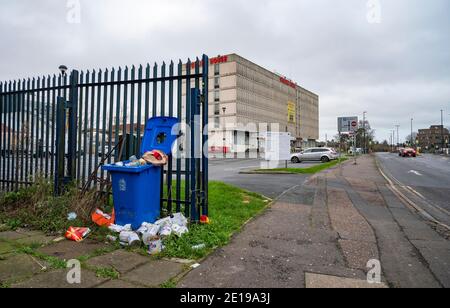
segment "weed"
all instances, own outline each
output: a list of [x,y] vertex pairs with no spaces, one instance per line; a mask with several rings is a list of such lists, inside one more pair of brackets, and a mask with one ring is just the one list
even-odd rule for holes
[[114,279],[115,280],[119,279],[120,275],[120,273],[114,269],[112,268],[97,268],[95,272],[97,277],[100,278]]

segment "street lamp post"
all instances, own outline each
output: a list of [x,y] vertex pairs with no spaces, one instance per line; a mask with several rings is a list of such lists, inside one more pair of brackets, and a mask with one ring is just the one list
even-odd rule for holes
[[413,123],[414,119],[412,117],[411,119],[411,131],[410,140],[411,138],[410,142],[412,148],[413,146]]
[[399,132],[400,125],[396,125],[397,133],[397,147],[401,146],[400,145],[400,141]]
[[441,150],[443,154],[444,152],[445,145],[444,134],[444,125],[443,114],[443,110],[441,110],[441,140],[442,138],[441,143]]
[[223,125],[223,147],[222,149],[223,153],[223,157],[226,158],[227,151],[226,148],[226,128],[225,121],[226,107],[224,107],[222,108],[223,114],[223,120],[224,118]]
[[363,145],[364,150],[364,154],[367,154],[367,147],[366,136],[367,138],[366,129],[366,116],[367,112],[365,110],[363,113],[363,128],[364,134],[363,138],[364,146]]

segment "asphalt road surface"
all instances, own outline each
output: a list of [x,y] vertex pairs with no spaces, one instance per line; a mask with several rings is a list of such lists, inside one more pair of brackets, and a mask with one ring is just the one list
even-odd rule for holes
[[397,155],[388,153],[377,154],[377,159],[383,172],[399,189],[408,199],[424,210],[434,218],[450,227],[450,158],[442,156],[426,154],[416,158],[402,158]]
[[[302,185],[307,180],[309,176],[300,174],[296,175],[276,175],[240,174],[240,172],[254,170],[260,168],[264,160],[258,159],[212,159],[210,162],[209,176],[210,180],[221,181],[251,191],[256,192],[273,199],[278,197],[290,189],[298,185]],[[307,162],[300,164],[294,164],[288,163],[288,168],[307,168],[319,164],[316,162]],[[279,162],[279,167],[285,167],[285,162]]]

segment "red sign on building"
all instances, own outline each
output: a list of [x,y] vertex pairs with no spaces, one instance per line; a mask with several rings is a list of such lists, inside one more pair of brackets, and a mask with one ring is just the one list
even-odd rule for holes
[[286,79],[288,78],[280,77],[280,82],[286,85],[295,89],[296,89],[296,84],[290,80]]
[[[228,56],[222,56],[218,57],[212,58],[210,60],[210,64],[212,65],[224,63],[228,62]],[[191,65],[191,69],[195,69],[196,62],[192,62]],[[199,61],[199,67],[202,67],[203,63],[203,61]]]

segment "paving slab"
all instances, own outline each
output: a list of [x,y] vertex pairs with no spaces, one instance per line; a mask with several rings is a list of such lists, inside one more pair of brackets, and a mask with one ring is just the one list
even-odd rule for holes
[[28,235],[23,234],[15,231],[3,231],[5,232],[0,232],[0,240],[5,240],[12,241],[24,238],[28,236]]
[[86,264],[92,267],[99,268],[104,268],[106,267],[113,268],[121,274],[123,274],[134,269],[139,266],[144,264],[150,261],[150,258],[135,253],[129,252],[122,250],[116,250],[116,251],[109,253],[105,255],[93,258],[87,261]]
[[11,244],[6,242],[0,241],[0,255],[8,254],[13,252],[17,249]]
[[45,233],[41,231],[25,229],[24,228],[20,228],[16,230],[16,232],[27,236],[34,236],[45,235]]
[[133,270],[122,276],[123,280],[149,287],[158,287],[162,284],[182,273],[184,269],[184,265],[179,263],[166,261],[162,260],[152,261]]
[[306,273],[305,276],[306,284],[306,288],[323,288],[321,289],[330,288],[344,289],[347,288],[387,288],[386,284],[382,283],[378,284],[371,284],[364,280],[353,279],[335,276],[323,275],[310,273]]
[[87,239],[80,243],[75,242],[66,240],[55,244],[38,249],[39,252],[47,255],[59,258],[63,260],[67,260],[79,258],[79,257],[91,254],[95,252],[100,249],[104,249],[109,247],[108,245],[91,240]]
[[97,288],[116,289],[128,289],[139,288],[143,288],[143,287],[126,281],[120,280],[111,280],[109,281],[104,283],[98,286],[97,287]]
[[46,234],[39,234],[41,235],[36,235],[30,236],[16,240],[16,244],[17,243],[21,245],[28,245],[37,244],[43,246],[52,243],[55,238],[56,237],[48,236],[44,235]]
[[[42,272],[42,268],[37,262],[33,260],[31,256],[23,254],[18,255],[11,255],[7,260],[0,261],[0,281],[7,282],[16,282]],[[44,266],[46,266],[45,262],[38,260]]]
[[348,265],[352,268],[366,270],[368,261],[374,259],[379,260],[379,256],[378,249],[376,244],[372,242],[366,242],[346,240],[339,240],[339,243],[343,252]]
[[54,289],[69,288],[92,288],[97,286],[109,280],[108,279],[102,278],[97,277],[93,272],[85,270],[81,270],[81,284],[68,284],[67,279],[68,269],[62,269],[33,276],[32,278],[23,282],[11,285],[12,288],[50,288]]

